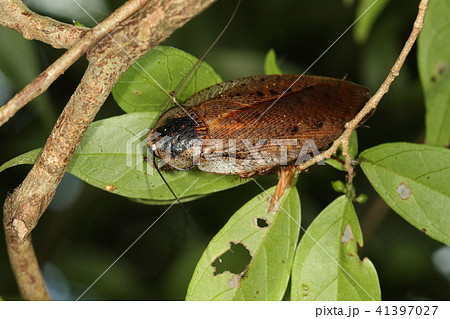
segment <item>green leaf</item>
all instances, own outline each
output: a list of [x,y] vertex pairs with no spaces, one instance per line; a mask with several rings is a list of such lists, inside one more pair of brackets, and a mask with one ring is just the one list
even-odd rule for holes
[[[89,127],[68,168],[68,172],[92,185],[126,197],[148,200],[153,204],[166,204],[174,199],[172,194],[159,175],[144,159],[148,157],[145,139],[148,131],[153,127],[161,110],[170,99],[156,83],[154,79],[167,91],[175,90],[198,60],[194,57],[182,51],[169,47],[157,47],[141,58],[123,75],[113,91],[114,98],[126,112],[139,112],[95,122]],[[167,171],[163,173],[167,181],[178,196],[184,193],[185,200],[192,200],[203,195],[233,187],[245,183],[237,176],[228,176],[209,174],[194,169],[186,172],[176,171]],[[183,100],[200,90],[220,82],[221,78],[205,63],[201,63],[194,73],[184,85],[177,96],[178,99]],[[25,154],[3,165],[3,169],[20,164]],[[27,158],[27,163],[33,163],[36,158]]]
[[[137,198],[133,198],[132,201],[142,204],[147,205],[171,205],[174,201],[174,199],[162,200],[143,199]],[[184,196],[178,199],[182,203],[193,201],[197,200],[206,196],[207,195],[194,195],[190,196]]]
[[275,74],[283,74],[283,73],[278,66],[276,60],[276,55],[274,50],[272,49],[270,49],[266,55],[265,60],[264,67],[265,73],[266,75]]
[[350,136],[349,139],[349,150],[348,150],[351,157],[354,158],[358,155],[358,141],[357,132],[355,131],[353,131]]
[[426,145],[407,143],[387,143],[366,150],[360,155],[361,167],[374,188],[390,207],[412,225],[432,238],[448,245],[450,244],[450,217],[448,209],[450,205],[450,150],[445,148]]
[[[88,129],[69,166],[69,172],[92,185],[104,189],[112,189],[113,193],[128,197],[162,201],[173,200],[173,196],[155,169],[144,160],[147,155],[146,137],[147,133],[157,120],[159,112],[148,112],[146,113],[132,113],[95,122]],[[208,194],[246,183],[237,176],[218,175],[206,173],[194,169],[189,171],[183,171],[171,170],[162,172],[168,183],[178,196],[185,192],[199,177],[199,180],[183,196],[194,196]]]
[[[146,113],[131,113],[94,122],[87,130],[68,167],[68,172],[76,176],[89,184],[122,196],[143,199],[152,200],[152,204],[159,204],[163,205],[173,202],[174,198],[167,186],[156,171],[144,160],[147,155],[146,136],[149,128],[153,126],[159,115],[158,112],[148,112]],[[204,195],[237,186],[247,182],[236,176],[217,175],[206,173],[194,169],[190,171],[163,171],[162,173],[170,186],[178,196],[188,197],[187,201],[194,196]],[[2,165],[0,171],[14,165],[34,163],[40,150],[35,150],[19,156]]]
[[74,26],[84,27],[88,27],[85,25],[81,22],[75,19],[72,20]]
[[12,167],[19,165],[26,164],[34,164],[41,150],[42,149],[36,149],[20,155],[8,161],[0,166],[0,173],[5,170]]
[[[332,158],[328,159],[325,160],[325,163],[337,169],[342,171],[346,171],[346,169],[343,163],[345,160],[344,156],[341,155],[342,149],[341,145],[338,149],[338,156],[340,160],[339,162],[337,159]],[[356,131],[353,131],[350,136],[349,139],[349,153],[352,158],[356,157],[358,153],[358,139]]]
[[[124,111],[128,113],[135,112],[141,112],[160,111],[170,100],[169,94],[176,90],[189,72],[194,66],[198,59],[183,51],[171,47],[159,46],[153,49],[143,56],[124,73],[119,80],[112,91],[114,99]],[[207,63],[202,62],[195,71],[189,78],[178,93],[176,99],[182,102],[195,93],[203,89],[223,81],[220,77]]]
[[[337,160],[338,159],[331,158],[329,159],[325,159],[325,163],[329,165],[338,170],[342,171],[346,171],[344,164]],[[343,160],[342,158],[341,160]]]
[[424,23],[424,27],[418,39],[418,64],[420,76],[424,92],[426,105],[426,140],[428,144],[439,146],[450,146],[450,89],[450,43],[448,40],[450,37],[450,1],[430,1]]
[[[197,265],[190,283],[186,299],[191,300],[281,300],[284,295],[288,282],[296,244],[298,239],[300,220],[300,203],[296,187],[289,188],[279,202],[283,208],[274,213],[268,213],[269,203],[269,195],[274,194],[275,187],[255,197],[238,210],[216,236],[212,239]],[[230,265],[223,267],[232,256],[230,249],[234,251],[239,250],[244,257],[244,264],[234,268]]]
[[354,27],[353,32],[354,37],[356,41],[360,43],[364,43],[367,39],[374,24],[376,20],[389,2],[389,0],[379,0],[375,2],[372,0],[360,0],[356,12],[356,18],[360,17],[364,12],[364,14],[359,20]]
[[303,236],[297,249],[292,272],[292,285],[291,300],[319,301],[344,300],[380,300],[381,296],[377,273],[371,261],[365,258],[361,261],[357,253],[358,247],[363,245],[362,235],[358,220],[352,202],[344,195],[338,198],[325,208],[311,224]]

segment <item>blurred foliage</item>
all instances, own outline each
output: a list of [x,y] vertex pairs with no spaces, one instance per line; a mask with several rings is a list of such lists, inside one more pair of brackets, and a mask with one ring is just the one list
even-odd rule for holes
[[[75,299],[144,231],[165,211],[167,207],[143,205],[92,187],[67,174],[59,187],[53,202],[33,233],[36,252],[43,268],[45,278],[54,299]],[[84,295],[83,299],[165,300],[184,299],[193,270],[208,242],[236,211],[261,190],[254,182],[211,195],[200,200],[186,203],[189,214],[174,206]],[[277,54],[278,65],[285,73],[302,73],[357,17],[357,2],[328,0],[320,1],[264,1],[248,0],[243,2],[233,22],[206,60],[225,80],[264,73],[264,56],[272,47]],[[446,266],[433,264],[433,253],[443,245],[422,234],[390,210],[379,198],[362,173],[358,174],[355,181],[357,192],[367,194],[369,199],[365,204],[354,204],[361,223],[365,246],[359,250],[359,257],[369,257],[377,269],[383,300],[422,300],[450,298],[450,283],[439,269]],[[348,79],[366,86],[375,91],[388,72],[408,35],[416,14],[418,1],[390,1],[374,21],[364,43],[357,44],[351,32],[346,33],[307,73]],[[359,150],[382,143],[396,141],[422,143],[424,138],[424,102],[416,64],[416,54],[412,51],[399,77],[381,102],[377,111],[358,133]],[[29,104],[0,129],[0,164],[16,156],[43,145],[50,131],[54,115],[60,112],[78,83],[86,66],[85,59],[81,59],[51,86],[43,106]],[[0,105],[29,80],[18,77],[26,71],[8,72],[12,60],[21,61],[27,71],[40,72],[64,52],[34,41],[16,39],[15,50],[0,49]],[[177,32],[163,44],[175,46],[199,58],[219,33],[234,9],[235,1],[221,0]],[[298,187],[302,204],[302,225],[306,228],[320,211],[337,197],[329,180],[344,180],[345,173],[328,166],[315,166],[299,178]],[[40,1],[39,7],[32,7],[39,1],[28,1],[30,7],[41,13],[70,23],[75,19],[88,26],[96,25],[91,19],[74,7],[55,10],[53,1]],[[0,236],[0,294],[5,300],[20,299],[8,261],[3,236]],[[0,174],[0,203],[23,180],[30,166],[18,166]],[[81,4],[100,21],[124,1],[85,1]],[[110,97],[97,116],[97,120],[124,113]],[[267,189],[276,183],[276,175],[258,177],[258,182]],[[5,43],[3,32],[13,32],[0,27],[0,42]]]
[[426,106],[426,131],[425,138],[428,144],[434,145],[450,147],[450,118],[448,115],[450,112],[450,74],[449,70],[450,60],[450,46],[447,40],[450,35],[450,26],[448,23],[450,16],[450,2],[441,1],[430,4],[423,31],[420,36],[418,43],[418,64],[421,81],[424,91]]

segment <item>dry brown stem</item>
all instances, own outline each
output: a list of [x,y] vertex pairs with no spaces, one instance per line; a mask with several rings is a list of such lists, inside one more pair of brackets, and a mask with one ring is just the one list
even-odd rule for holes
[[[15,233],[5,230],[5,235],[7,244],[7,248],[10,259],[11,266],[13,270],[23,298],[26,300],[38,300],[42,301],[51,299],[47,291],[39,268],[39,264],[35,254],[31,239],[31,235],[26,238],[23,242],[19,241]],[[27,289],[23,289],[24,285]]]
[[[390,72],[375,94],[369,100],[361,111],[350,121],[346,123],[345,130],[338,139],[334,141],[331,147],[324,152],[301,164],[295,167],[299,170],[302,171],[315,164],[325,159],[331,158],[337,151],[340,146],[342,147],[342,153],[345,158],[344,165],[347,171],[347,183],[351,185],[354,175],[354,169],[352,163],[352,159],[349,153],[349,139],[351,134],[358,126],[368,114],[372,112],[377,106],[382,97],[388,92],[390,86],[399,73],[410,51],[422,29],[425,15],[429,0],[422,0],[419,4],[419,10],[411,32],[404,46]],[[268,211],[274,211],[279,200],[291,183],[294,173],[287,169],[279,173],[279,179],[275,193],[271,201],[271,205]]]
[[[35,164],[23,182],[6,200],[4,206],[4,224],[11,264],[23,297],[28,300],[48,299],[48,297],[32,246],[30,233],[49,204],[80,140],[122,73],[140,56],[165,39],[173,32],[209,6],[214,0],[163,0],[151,1],[139,10],[139,6],[146,1],[129,1],[123,6],[135,5],[133,9],[138,11],[130,17],[131,11],[117,18],[117,10],[113,15],[115,26],[105,25],[112,30],[111,37],[102,38],[87,54],[89,65],[80,83],[60,116]],[[92,42],[88,42],[79,53],[92,46]],[[22,266],[23,261],[27,261],[27,267]],[[37,87],[36,93],[44,90]],[[29,245],[31,249],[23,249]],[[104,20],[112,21],[110,17]],[[88,34],[80,42],[84,41]],[[122,51],[118,45],[126,51]],[[123,23],[117,24],[125,19]]]
[[295,173],[296,175],[296,170],[295,166],[289,166],[279,171],[278,176],[278,182],[273,196],[272,196],[270,205],[268,211],[271,212],[276,212],[279,208],[279,201],[287,189],[288,188],[296,183],[297,177],[294,179]]
[[25,39],[33,40],[33,39],[41,41],[50,45],[56,48],[69,48],[79,41],[82,37],[89,29],[60,22],[51,18],[39,15],[32,11],[20,0],[2,0],[0,3],[0,25],[10,28],[21,33]]
[[334,154],[335,154],[340,145],[342,147],[342,152],[345,158],[345,166],[348,172],[348,183],[351,183],[353,179],[354,171],[352,164],[352,159],[348,152],[348,143],[350,135],[354,131],[367,115],[373,111],[377,106],[382,97],[388,92],[390,86],[394,80],[399,74],[402,67],[410,51],[423,27],[423,23],[429,0],[422,0],[419,4],[419,8],[417,16],[414,23],[413,28],[404,46],[390,72],[375,94],[371,97],[362,110],[350,121],[345,126],[345,130],[339,138],[335,140],[331,147],[324,152],[296,167],[300,170],[304,170],[320,161],[330,158]]

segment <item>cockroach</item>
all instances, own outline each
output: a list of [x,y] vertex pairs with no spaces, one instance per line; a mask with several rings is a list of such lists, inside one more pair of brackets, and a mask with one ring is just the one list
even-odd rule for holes
[[290,75],[284,75],[268,75],[248,77],[216,84],[195,94],[179,106],[175,106],[163,113],[147,137],[148,146],[152,154],[166,162],[166,168],[181,170],[189,170],[196,166],[202,171],[218,174],[236,174],[243,178],[272,171],[283,165],[295,164],[305,145],[312,142],[318,150],[323,150],[343,133],[345,123],[352,119],[362,108],[371,96],[367,88],[348,81],[326,77]]

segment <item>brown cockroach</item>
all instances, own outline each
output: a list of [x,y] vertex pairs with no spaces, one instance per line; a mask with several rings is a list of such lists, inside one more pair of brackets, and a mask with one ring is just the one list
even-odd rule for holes
[[202,171],[219,174],[237,174],[243,178],[258,174],[263,174],[278,168],[282,165],[294,164],[303,153],[305,144],[312,142],[318,150],[323,150],[343,133],[345,123],[352,119],[363,107],[370,97],[370,93],[367,88],[345,80],[316,76],[286,75],[268,75],[248,77],[221,83],[202,90],[186,100],[181,106],[176,106],[164,112],[148,135],[148,145],[153,155],[162,159],[168,167],[180,170],[188,170],[196,166]]

